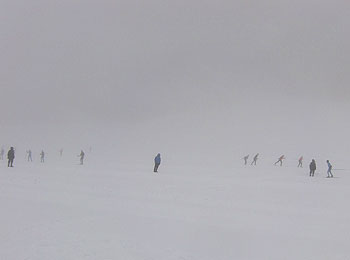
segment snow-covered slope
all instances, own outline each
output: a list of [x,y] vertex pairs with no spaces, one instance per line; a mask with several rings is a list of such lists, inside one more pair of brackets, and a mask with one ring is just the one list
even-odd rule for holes
[[274,166],[267,163],[252,167],[235,166],[227,170],[182,165],[170,168],[165,161],[161,166],[159,174],[152,173],[152,164],[131,165],[97,161],[80,166],[67,161],[53,160],[43,164],[36,163],[28,164],[18,159],[15,169],[8,169],[3,162],[0,167],[0,203],[1,207],[0,222],[0,259],[9,260],[73,260],[81,259],[102,260],[121,259],[125,260],[182,259],[190,260],[235,259],[259,260],[288,259],[347,259],[350,254],[349,218],[350,212],[347,203],[350,193],[350,178],[348,170],[335,171],[335,179],[327,179],[322,165],[313,179],[309,177],[307,167],[299,169],[290,163],[284,167]]

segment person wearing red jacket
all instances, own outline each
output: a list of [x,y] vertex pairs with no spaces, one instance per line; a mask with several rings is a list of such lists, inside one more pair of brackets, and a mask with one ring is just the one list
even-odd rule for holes
[[298,162],[298,167],[301,167],[302,169],[303,165],[303,156],[301,156],[298,161],[299,163]]
[[285,156],[283,155],[280,157],[279,158],[277,162],[276,161],[274,165],[277,165],[275,164],[280,163],[280,167],[281,165],[282,167],[283,161],[285,158]]

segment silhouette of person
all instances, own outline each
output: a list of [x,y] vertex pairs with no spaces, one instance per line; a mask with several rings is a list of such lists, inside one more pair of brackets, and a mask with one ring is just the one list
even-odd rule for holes
[[81,150],[81,152],[79,156],[80,156],[80,165],[83,165],[85,154],[83,150]]
[[258,156],[259,158],[259,153],[257,153],[254,157],[252,162],[251,165],[254,165],[252,164],[256,165],[257,164]]
[[32,151],[29,149],[27,152],[27,158],[28,162],[31,161],[32,163]]
[[309,167],[310,167],[310,177],[314,177],[315,169],[316,171],[316,163],[314,159],[312,159],[312,160]]
[[332,179],[334,177],[332,173],[332,166],[330,162],[329,161],[329,160],[326,161],[327,163],[328,168],[327,173],[327,178],[331,177]]
[[44,163],[45,159],[45,154],[43,150],[42,150],[40,154],[41,163]]
[[249,155],[247,155],[243,157],[244,161],[244,165],[247,165],[247,160],[248,162]]
[[15,158],[15,152],[13,147],[11,147],[7,154],[8,162],[8,167],[13,167],[13,162]]
[[63,149],[61,148],[59,152],[60,152],[60,157],[62,157],[63,153]]
[[5,151],[3,147],[2,146],[0,153],[0,159],[3,160],[4,160]]
[[298,167],[301,167],[302,169],[303,165],[303,156],[301,156],[298,161]]
[[157,173],[158,171],[159,166],[161,162],[161,157],[160,153],[158,153],[154,160],[155,164],[154,168],[154,172]]
[[275,164],[280,163],[280,166],[282,166],[283,161],[285,158],[285,156],[283,155],[280,157],[279,158],[277,162],[276,161],[274,165],[277,165]]

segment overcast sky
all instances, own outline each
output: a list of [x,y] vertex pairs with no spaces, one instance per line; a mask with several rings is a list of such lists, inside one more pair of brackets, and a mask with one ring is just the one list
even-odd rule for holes
[[[84,124],[98,126],[111,124],[129,126],[141,125],[151,132],[157,130],[149,127],[157,122],[163,122],[170,128],[159,131],[179,130],[193,122],[204,126],[221,125],[223,131],[236,131],[239,136],[245,132],[250,135],[256,131],[265,133],[264,129],[273,136],[282,131],[290,134],[298,130],[296,138],[305,130],[333,136],[347,136],[350,89],[350,5],[349,1],[265,0],[238,0],[232,1],[180,0],[172,1],[160,0],[134,1],[130,0],[114,1],[43,0],[33,1],[0,0],[0,38],[0,78],[1,82],[0,103],[2,108],[1,125],[18,133],[24,128],[33,129],[38,125],[64,126]],[[339,126],[342,132],[336,132],[334,125]],[[198,129],[194,128],[187,131],[194,134]],[[304,134],[303,140],[311,137]]]

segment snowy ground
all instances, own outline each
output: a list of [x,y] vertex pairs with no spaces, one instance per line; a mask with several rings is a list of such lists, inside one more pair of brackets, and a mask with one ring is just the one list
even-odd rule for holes
[[323,170],[319,170],[314,178],[309,178],[307,168],[301,169],[291,166],[281,167],[270,165],[259,165],[255,167],[244,167],[238,166],[225,170],[197,169],[193,167],[186,169],[185,165],[170,169],[165,164],[161,165],[159,175],[151,172],[152,165],[127,166],[112,162],[104,166],[97,162],[81,166],[66,162],[58,163],[49,162],[44,165],[37,163],[29,164],[18,161],[15,168],[9,169],[2,162],[0,166],[0,203],[1,207],[0,222],[0,260],[66,260],[89,259],[93,260],[132,259],[159,260],[170,259],[192,260],[235,259],[259,260],[286,259],[350,259],[350,212],[348,205],[350,194],[350,176],[348,170],[335,171],[335,179],[327,179]]

